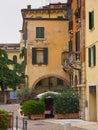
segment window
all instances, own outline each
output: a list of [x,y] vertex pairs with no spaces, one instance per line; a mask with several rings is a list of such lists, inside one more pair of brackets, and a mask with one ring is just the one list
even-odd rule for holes
[[89,67],[97,65],[96,64],[96,46],[95,45],[90,48],[88,48],[88,63]]
[[36,27],[36,38],[44,38],[44,27]]
[[72,40],[70,40],[69,43],[69,52],[72,52]]
[[76,52],[79,51],[80,51],[80,31],[76,32]]
[[13,61],[16,62],[17,62],[17,56],[15,54],[13,57]]
[[57,78],[57,84],[59,85],[63,85],[63,80]]
[[94,11],[90,11],[92,12],[89,12],[89,28],[90,30],[94,28]]
[[44,59],[43,50],[41,49],[42,50],[37,50],[36,53],[36,62],[39,64],[43,64]]
[[39,64],[39,65],[43,64],[47,65],[48,61],[48,48],[32,48],[32,64]]
[[77,7],[80,8],[81,6],[81,0],[77,0]]

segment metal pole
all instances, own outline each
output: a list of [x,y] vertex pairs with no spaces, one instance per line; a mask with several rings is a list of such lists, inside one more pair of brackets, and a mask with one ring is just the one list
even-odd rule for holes
[[16,130],[18,130],[18,116],[16,116]]
[[27,130],[27,120],[25,120],[25,130]]
[[14,122],[14,112],[12,112],[12,130],[13,130]]
[[23,118],[23,130],[25,130],[24,126],[25,122],[24,124],[25,121],[25,118]]

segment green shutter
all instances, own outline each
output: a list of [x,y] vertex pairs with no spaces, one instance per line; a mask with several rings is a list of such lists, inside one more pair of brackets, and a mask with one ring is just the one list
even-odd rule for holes
[[90,12],[89,13],[89,29],[92,29],[94,26],[94,11]]
[[91,12],[89,12],[89,29],[93,28],[91,26]]
[[46,64],[47,66],[48,62],[48,48],[44,48],[44,64]]
[[91,64],[91,48],[88,48],[88,65],[90,68]]
[[72,40],[70,40],[69,43],[69,52],[72,52]]
[[80,32],[79,30],[76,34],[76,51],[80,51]]
[[36,38],[44,38],[44,27],[36,27]]
[[25,64],[27,64],[27,48],[25,48],[25,58],[24,56],[25,60]]
[[93,49],[93,57],[94,55],[93,59],[94,67],[96,64],[96,46],[94,44]]
[[32,64],[36,64],[36,48],[32,48]]
[[91,16],[91,25],[93,29],[94,26],[94,11],[92,11]]

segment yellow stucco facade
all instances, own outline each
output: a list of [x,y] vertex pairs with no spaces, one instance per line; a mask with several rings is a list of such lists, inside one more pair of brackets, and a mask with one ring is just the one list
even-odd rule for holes
[[86,48],[86,79],[87,95],[87,101],[86,114],[86,118],[87,120],[98,121],[98,75],[97,77],[98,69],[98,50],[97,52],[98,46],[98,35],[97,37],[98,31],[98,22],[97,24],[98,18],[97,14],[98,10],[97,5],[98,5],[98,1],[96,0],[95,1],[91,0],[92,1],[87,0],[85,1],[86,3],[86,29],[85,27],[86,33],[86,46],[85,44]]
[[[46,7],[48,8],[44,7],[41,9],[31,9],[30,5],[29,8],[25,9],[22,9],[23,23],[22,33],[24,33],[24,35],[27,35],[26,43],[27,55],[27,59],[26,70],[25,74],[28,75],[28,86],[31,87],[36,88],[36,85],[37,87],[39,83],[42,87],[46,88],[42,91],[46,91],[51,88],[51,89],[54,88],[53,90],[58,88],[59,89],[62,85],[65,86],[69,85],[69,77],[67,73],[63,70],[61,62],[62,60],[62,55],[63,51],[68,50],[68,37],[69,39],[68,30],[68,20],[66,14],[66,8],[62,7],[64,6],[64,4],[60,4],[61,7],[57,8],[53,8],[54,5],[56,4]],[[37,28],[40,28],[44,30],[43,35],[45,36],[41,37],[37,37]],[[45,54],[43,54],[44,50],[47,50],[47,52],[46,56],[42,56]],[[45,57],[47,57],[47,64],[44,63]],[[36,53],[35,60],[36,63],[33,63],[33,59]],[[33,50],[35,50],[35,54],[33,52]],[[39,60],[41,60],[41,63],[39,63]],[[61,82],[63,83],[60,84],[60,81]],[[59,85],[58,84],[57,82],[59,82]]]

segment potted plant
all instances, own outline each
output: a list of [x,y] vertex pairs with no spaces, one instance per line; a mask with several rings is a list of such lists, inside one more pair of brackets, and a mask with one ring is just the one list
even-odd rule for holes
[[5,130],[7,130],[10,126],[11,122],[10,118],[11,120],[9,113],[8,112],[4,110],[0,110],[0,129]]
[[60,93],[62,94],[57,95],[55,100],[54,101],[54,112],[55,118],[79,118],[79,98],[77,94],[75,92],[67,90],[67,91]]
[[25,101],[22,105],[22,109],[21,107],[23,113],[27,115],[28,115],[29,119],[39,119],[37,118],[43,119],[44,118],[45,104],[43,101],[37,100],[27,100],[29,101]]

